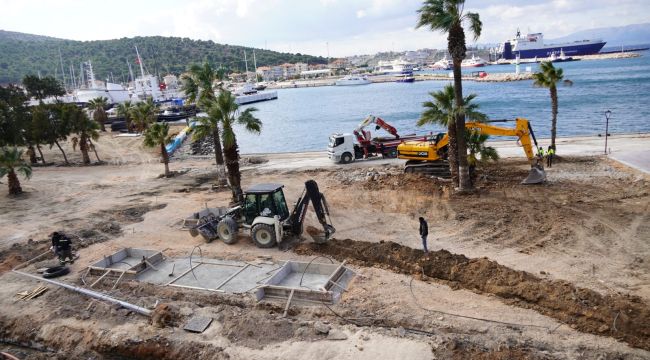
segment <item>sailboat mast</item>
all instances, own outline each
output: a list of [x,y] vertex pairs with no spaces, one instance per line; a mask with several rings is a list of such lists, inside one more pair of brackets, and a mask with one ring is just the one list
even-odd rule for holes
[[247,62],[246,51],[244,50],[245,66],[246,81],[247,79],[248,81],[248,69]]
[[139,65],[140,65],[141,75],[144,79],[145,74],[144,72],[143,63],[138,50],[137,46],[135,46],[135,48]]
[[256,59],[255,52],[253,49],[253,58],[254,64],[255,76],[254,74],[255,78],[255,83],[257,83],[257,70]]
[[64,88],[67,88],[66,80],[65,76],[65,72],[63,64],[61,51],[60,48],[58,49],[60,58],[60,63],[62,74]]

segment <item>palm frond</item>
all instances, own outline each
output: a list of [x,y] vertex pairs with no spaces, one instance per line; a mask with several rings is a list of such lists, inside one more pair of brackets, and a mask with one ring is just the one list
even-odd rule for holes
[[477,13],[468,12],[463,16],[469,21],[470,29],[470,30],[473,36],[474,41],[477,41],[481,34],[482,28],[482,22],[481,22],[479,14]]

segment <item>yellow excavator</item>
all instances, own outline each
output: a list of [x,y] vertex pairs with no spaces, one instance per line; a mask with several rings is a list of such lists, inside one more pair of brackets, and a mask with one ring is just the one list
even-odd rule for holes
[[[400,144],[397,149],[399,159],[407,160],[403,171],[407,173],[422,173],[442,177],[450,177],[447,155],[449,139],[447,133],[440,133],[426,141],[406,141]],[[537,184],[546,181],[546,175],[541,162],[534,154],[538,146],[533,130],[528,120],[523,118],[515,118],[515,128],[506,128],[493,125],[494,123],[509,122],[513,120],[495,120],[484,122],[466,122],[466,129],[470,131],[476,131],[482,134],[497,136],[512,136],[517,137],[531,165],[531,170],[528,176],[522,183],[527,184]]]

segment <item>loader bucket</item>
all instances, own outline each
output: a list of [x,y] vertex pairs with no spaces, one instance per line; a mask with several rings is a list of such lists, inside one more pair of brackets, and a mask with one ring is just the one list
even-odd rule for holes
[[522,184],[538,184],[542,183],[546,181],[546,174],[543,168],[537,166],[533,166],[530,171],[527,177],[522,182]]

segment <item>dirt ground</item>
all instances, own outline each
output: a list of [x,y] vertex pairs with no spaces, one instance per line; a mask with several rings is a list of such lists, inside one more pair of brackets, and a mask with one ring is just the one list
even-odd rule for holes
[[[301,244],[291,251],[257,249],[244,234],[234,246],[216,242],[208,244],[180,229],[182,219],[204,206],[227,206],[230,192],[212,190],[216,170],[210,157],[191,157],[172,162],[171,168],[180,174],[170,179],[158,178],[163,169],[155,154],[141,149],[141,139],[105,136],[96,145],[102,164],[88,167],[55,165],[35,168],[33,179],[22,183],[25,194],[15,199],[0,195],[0,323],[0,351],[10,351],[26,359],[85,357],[98,359],[127,358],[267,359],[284,358],[427,359],[436,358],[527,359],[650,358],[650,243],[650,177],[600,156],[566,156],[547,170],[549,182],[540,186],[521,186],[528,165],[521,158],[505,159],[480,171],[475,194],[456,196],[445,181],[403,174],[396,162],[361,162],[353,166],[305,168],[289,161],[284,168],[269,154],[267,162],[254,161],[243,168],[243,185],[266,182],[283,183],[289,204],[294,204],[307,179],[315,179],[328,200],[337,239],[322,247],[314,246],[307,231]],[[110,285],[100,290],[149,309],[163,302],[167,321],[153,324],[146,318],[53,286],[42,296],[26,301],[15,299],[14,295],[39,285],[7,270],[49,249],[47,235],[57,229],[70,233],[81,257],[63,280],[80,285],[84,267],[125,246],[161,250],[170,256],[187,256],[195,245],[201,246],[204,256],[248,260],[269,256],[274,260],[297,259],[308,261],[321,254],[348,261],[358,274],[338,305],[291,306],[288,318],[281,318],[284,303],[257,303],[247,296],[229,296],[126,282],[113,291]],[[210,315],[216,320],[204,334],[190,334],[179,328],[191,314]],[[417,218],[422,215],[429,221],[429,255],[422,254]],[[346,335],[346,340],[331,340],[314,330],[319,321]],[[59,163],[63,160],[55,149],[44,152],[47,161]],[[319,228],[313,213],[308,212],[307,225]],[[79,163],[79,154],[69,154],[73,163]],[[32,271],[53,258],[26,268]]]

